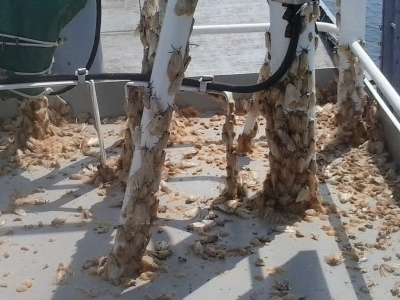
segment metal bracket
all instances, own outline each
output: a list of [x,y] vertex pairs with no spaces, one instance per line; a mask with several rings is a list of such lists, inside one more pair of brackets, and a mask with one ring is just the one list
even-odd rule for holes
[[310,2],[310,0],[270,0],[272,1],[281,3],[286,4],[297,5],[304,4]]
[[89,73],[86,69],[87,68],[80,68],[75,71],[75,76],[79,77],[78,78],[78,85],[81,85],[86,83],[86,75],[90,74]]
[[212,75],[203,75],[199,80],[200,83],[199,88],[199,92],[206,93],[207,91],[207,84],[213,81],[214,80],[214,76]]

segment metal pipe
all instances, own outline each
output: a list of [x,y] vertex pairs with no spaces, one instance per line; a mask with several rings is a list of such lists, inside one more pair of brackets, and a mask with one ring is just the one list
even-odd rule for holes
[[[148,84],[148,82],[134,81],[136,82],[131,81],[126,83],[126,87],[146,87]],[[183,84],[180,88],[180,91],[185,92],[199,92],[200,90],[200,88],[199,87],[183,86]]]
[[398,119],[393,113],[382,98],[381,98],[379,94],[376,90],[372,85],[369,80],[365,79],[364,82],[366,86],[367,87],[374,98],[378,103],[381,108],[383,109],[386,114],[398,131],[399,133],[400,131],[400,123]]
[[[250,23],[248,24],[235,24],[213,25],[208,25],[194,26],[193,29],[192,35],[213,34],[223,34],[242,33],[267,32],[270,27],[270,23]],[[329,33],[338,34],[338,27],[334,24],[323,22],[317,22],[317,31]]]
[[101,162],[103,167],[105,168],[106,166],[106,155],[104,143],[101,129],[101,125],[100,114],[98,105],[96,89],[94,80],[91,80],[86,82],[89,86],[91,97],[95,122],[96,126],[96,130],[98,135],[100,151],[101,155]]
[[[0,85],[0,90],[28,89],[44,87],[55,86],[78,85],[78,81],[66,81],[54,82],[48,81],[50,82],[25,83],[17,84],[10,84]],[[127,81],[127,86],[138,87],[146,87],[149,82],[147,81],[134,81],[136,82]],[[199,92],[199,87],[186,86],[182,85],[179,91],[186,92]],[[125,82],[125,80],[102,80],[100,81],[96,81],[96,83]]]
[[[271,45],[271,49],[267,49],[270,54],[272,58],[270,62],[271,68],[271,73],[274,73],[278,69],[282,62],[285,56],[285,51],[282,49],[287,49],[289,44],[289,39],[285,37],[285,33],[288,22],[281,17],[286,13],[286,8],[279,3],[275,2],[270,2],[270,16],[271,26],[269,31],[270,35]],[[290,65],[292,64],[293,58],[292,56],[291,60]]]
[[399,95],[390,83],[386,78],[361,46],[358,41],[355,41],[350,44],[351,51],[356,55],[357,55],[360,61],[364,67],[376,84],[386,99],[396,112],[400,116],[400,97]]
[[6,90],[25,89],[36,88],[54,86],[76,85],[78,85],[78,81],[74,81],[68,81],[50,82],[52,81],[46,82],[27,83],[13,84],[8,84],[0,85],[0,91],[2,90]]
[[[160,113],[165,112],[168,108],[173,106],[176,92],[170,91],[172,83],[168,75],[169,63],[174,53],[174,49],[179,49],[182,58],[184,57],[186,46],[189,40],[193,19],[193,12],[189,14],[178,15],[174,12],[174,8],[178,0],[169,0],[167,6],[158,44],[157,54],[155,58],[154,65],[150,80],[152,86],[150,95],[158,99],[158,107]],[[161,136],[153,136],[150,132],[149,124],[154,119],[154,113],[148,109],[144,108],[140,125],[142,129],[140,141],[140,145],[134,145],[134,153],[130,168],[129,177],[123,203],[122,212],[130,200],[134,183],[129,179],[142,167],[142,162],[141,149],[147,148],[152,149],[160,140]],[[127,218],[120,216],[120,224],[124,224]]]
[[194,26],[193,29],[192,35],[213,34],[221,34],[242,33],[265,32],[269,30],[270,24],[268,23],[253,23],[249,24],[238,24],[210,25],[206,25]]
[[325,22],[316,22],[317,28],[317,29],[319,32],[330,33],[338,35],[339,33],[338,29],[336,25],[337,24],[333,24]]

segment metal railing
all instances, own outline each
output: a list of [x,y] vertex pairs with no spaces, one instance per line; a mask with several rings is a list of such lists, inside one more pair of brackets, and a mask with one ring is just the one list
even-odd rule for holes
[[[193,27],[192,35],[215,34],[222,34],[243,33],[249,33],[260,32],[264,33],[268,31],[270,27],[270,23],[252,23],[250,24],[239,24],[217,25],[201,25]],[[338,30],[335,24],[331,24],[326,22],[316,22],[317,30],[323,32],[329,33],[338,34]]]

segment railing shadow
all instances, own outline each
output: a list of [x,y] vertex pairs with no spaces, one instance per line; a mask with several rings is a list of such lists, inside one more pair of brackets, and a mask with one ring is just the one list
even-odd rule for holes
[[[317,254],[313,251],[300,251],[291,259],[282,265],[287,275],[266,276],[261,267],[256,267],[254,262],[261,257],[260,248],[253,248],[254,253],[247,256],[231,256],[223,260],[205,261],[201,258],[194,256],[188,244],[192,243],[198,238],[196,234],[188,233],[182,241],[172,246],[173,255],[164,262],[170,268],[168,273],[159,273],[159,277],[155,281],[125,290],[120,299],[144,299],[146,295],[158,296],[169,291],[177,293],[174,299],[199,299],[199,294],[206,293],[208,299],[266,299],[270,289],[278,282],[289,281],[291,288],[290,292],[300,296],[306,296],[311,290],[318,295],[316,299],[327,300],[332,298],[324,278],[322,268],[319,264]],[[114,287],[98,278],[90,277],[84,271],[75,273],[71,283],[66,286],[57,288],[54,293],[52,299],[69,299],[74,288],[79,285],[86,289],[100,292],[99,299],[110,299],[113,292],[122,292],[124,287]],[[93,248],[94,239],[88,231],[84,238],[80,239],[75,246],[77,250],[72,257],[72,264],[78,267],[83,265],[86,260],[94,256],[106,254],[105,248],[111,249],[111,245],[107,246],[102,240],[102,247]],[[184,228],[192,221],[160,218],[152,229],[152,243],[160,240],[173,241],[174,230]],[[222,217],[231,217],[235,221],[225,224],[229,227],[229,232],[236,233],[229,237],[229,246],[245,246],[252,236],[249,232],[248,225],[237,218],[222,214]],[[258,219],[254,219],[253,227],[259,236],[267,236],[271,228]],[[108,214],[108,221],[117,221],[119,214],[119,210],[115,210],[113,214]],[[102,211],[101,206],[105,203],[101,202],[91,207],[93,211]],[[157,233],[158,226],[163,224],[165,231],[161,233]],[[178,262],[178,257],[186,257],[188,262]],[[183,278],[174,276],[183,273],[188,274]],[[308,276],[298,276],[304,272]],[[258,274],[262,279],[256,280]],[[247,286],[248,290],[242,287]]]
[[[90,163],[96,164],[98,160],[92,157],[85,157],[81,159],[78,159],[75,163],[67,165],[66,167],[57,167],[52,169],[40,170],[42,174],[39,178],[33,179],[29,173],[20,167],[14,170],[13,174],[8,174],[0,177],[0,184],[3,188],[3,193],[10,195],[17,191],[23,197],[27,195],[35,195],[46,200],[48,191],[52,193],[51,198],[57,197],[57,200],[45,203],[41,205],[25,205],[21,208],[28,210],[29,213],[35,213],[49,211],[62,211],[69,210],[60,207],[74,199],[95,189],[95,187],[90,185],[84,185],[78,180],[73,180],[69,179],[69,175],[78,173],[83,167]],[[0,202],[0,209],[6,214],[12,203]],[[35,191],[39,187],[44,187],[45,189],[43,193]],[[72,194],[67,192],[72,190]],[[37,171],[34,175],[37,176]]]
[[[167,292],[166,287],[178,293],[175,299],[195,299],[199,293],[213,289],[218,285],[222,288],[214,292],[210,299],[228,299],[226,295],[231,295],[231,299],[257,299],[258,295],[262,300],[276,281],[288,280],[295,295],[305,296],[312,291],[313,295],[318,294],[318,299],[331,299],[329,288],[324,280],[323,271],[320,265],[315,251],[303,251],[299,249],[292,259],[282,264],[287,270],[287,275],[266,276],[260,281],[254,278],[258,275],[262,275],[263,271],[254,265],[255,259],[262,258],[260,251],[266,249],[253,248],[255,253],[248,256],[232,256],[224,260],[207,261],[204,265],[204,260],[187,254],[190,250],[188,245],[198,238],[195,234],[187,233],[183,240],[172,247],[174,254],[165,262],[170,269],[169,273],[161,274],[157,280],[138,287],[125,290],[121,299],[142,299],[146,294],[157,295]],[[93,214],[93,219],[89,221],[84,229],[76,227],[72,224],[63,225],[62,232],[86,231],[83,238],[79,239],[74,246],[76,250],[71,257],[71,264],[74,268],[74,276],[68,285],[55,287],[52,299],[70,299],[72,295],[80,295],[75,289],[79,286],[95,292],[100,292],[97,299],[111,299],[113,292],[121,292],[123,288],[115,287],[94,277],[90,277],[86,271],[80,270],[86,261],[93,257],[105,255],[112,249],[113,237],[107,232],[107,239],[92,230],[96,221],[107,222],[111,224],[118,224],[120,209],[108,209],[108,201],[112,197],[106,196],[104,200],[96,203],[89,207]],[[257,236],[268,236],[273,244],[278,235],[271,232],[271,227],[257,219],[252,219],[252,228],[248,229],[248,224],[235,217],[221,213],[221,218],[231,218],[235,220],[226,224],[231,234],[228,246],[247,246],[252,236],[251,231],[257,232]],[[185,228],[191,221],[160,218],[152,230],[153,234],[152,242],[161,240],[174,241],[174,231]],[[13,226],[16,235],[49,234],[56,234],[60,232],[52,227],[48,226],[34,230],[26,230]],[[68,197],[55,202],[51,208],[55,210],[68,201]],[[39,212],[49,211],[50,203],[40,207],[33,207]],[[93,186],[82,184],[80,192],[93,190]],[[188,257],[188,263],[179,263],[177,256]],[[184,278],[176,278],[175,274],[187,272],[188,276]],[[164,226],[165,232],[157,233],[158,226]],[[297,275],[307,271],[307,277]],[[78,299],[87,299],[83,293]],[[243,291],[243,286],[248,286],[249,290]],[[52,172],[58,173],[62,170],[53,170]],[[120,192],[119,197],[123,197],[124,193]],[[358,299],[370,299],[364,297]]]

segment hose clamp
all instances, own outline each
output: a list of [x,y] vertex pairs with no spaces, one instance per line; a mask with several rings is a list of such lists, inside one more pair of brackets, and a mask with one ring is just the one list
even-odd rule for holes
[[78,85],[80,85],[85,84],[86,80],[86,75],[90,74],[89,73],[86,68],[80,68],[75,71],[75,76],[77,76],[78,80]]
[[199,92],[206,93],[207,91],[207,84],[214,81],[214,76],[212,75],[203,75],[199,80],[200,84],[199,85]]

